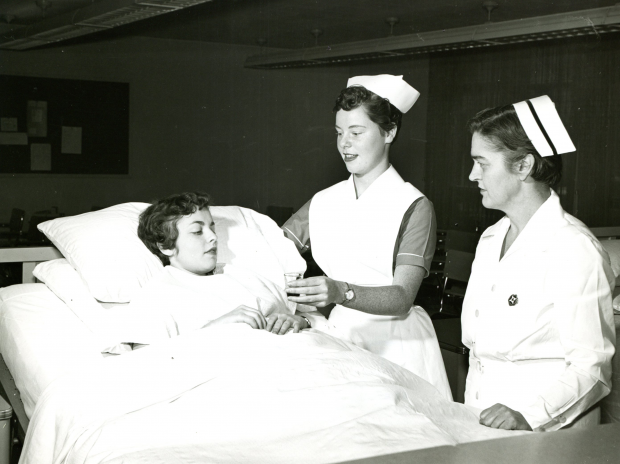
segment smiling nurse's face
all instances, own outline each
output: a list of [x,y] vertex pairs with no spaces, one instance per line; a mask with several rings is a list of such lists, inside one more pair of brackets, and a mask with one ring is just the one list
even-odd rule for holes
[[388,158],[389,144],[393,140],[396,130],[382,134],[379,126],[369,118],[364,108],[362,106],[349,111],[339,110],[336,115],[337,146],[349,172],[359,177],[375,172],[382,172],[386,170],[389,164]]

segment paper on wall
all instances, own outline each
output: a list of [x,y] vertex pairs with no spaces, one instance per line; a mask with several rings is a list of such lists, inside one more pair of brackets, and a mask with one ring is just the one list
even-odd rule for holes
[[0,145],[28,145],[28,138],[26,132],[0,132]]
[[31,171],[51,171],[51,144],[37,144],[33,143],[31,146]]

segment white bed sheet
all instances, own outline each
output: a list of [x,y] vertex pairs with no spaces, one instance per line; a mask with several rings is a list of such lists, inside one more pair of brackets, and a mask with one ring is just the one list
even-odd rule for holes
[[510,436],[520,434],[480,426],[476,415],[462,405],[445,400],[430,384],[404,369],[351,344],[317,331],[279,336],[238,324],[195,331],[121,356],[102,357],[97,339],[69,308],[43,284],[29,284],[0,289],[0,349],[20,391],[30,423],[20,463],[28,464],[63,463],[121,463],[254,462],[277,463],[304,462],[335,462],[409,450]]
[[477,416],[462,405],[445,400],[430,384],[404,369],[353,345],[317,331],[278,336],[265,331],[254,330],[243,324],[232,324],[199,330],[93,365],[82,372],[64,376],[49,386],[40,399],[30,424],[20,464],[134,463],[163,464],[204,462],[317,463],[335,462],[423,448],[518,435],[522,433],[492,429],[479,425]]
[[0,351],[14,379],[21,396],[27,416],[31,417],[37,401],[43,392],[54,380],[67,373],[82,369],[95,363],[105,360],[98,350],[92,334],[70,309],[43,284],[23,284],[0,289]]

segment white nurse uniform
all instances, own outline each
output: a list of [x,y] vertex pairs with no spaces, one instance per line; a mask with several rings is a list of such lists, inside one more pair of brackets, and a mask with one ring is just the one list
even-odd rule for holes
[[535,431],[551,431],[566,426],[610,392],[611,360],[614,353],[615,332],[611,296],[614,279],[607,254],[585,225],[562,209],[558,196],[552,190],[551,195],[532,217],[505,255],[500,259],[503,243],[511,222],[506,216],[482,234],[473,264],[462,313],[463,342],[470,350],[470,366],[466,384],[465,404],[482,410],[499,402],[521,413]]
[[[318,193],[311,200],[309,215],[309,230],[312,243],[313,257],[325,274],[333,279],[361,286],[390,286],[393,280],[393,258],[394,246],[404,214],[414,201],[424,195],[401,178],[392,166],[370,185],[361,197],[357,198],[353,177]],[[370,351],[406,368],[434,385],[442,394],[451,399],[450,390],[436,335],[429,316],[420,306],[413,306],[406,316],[383,316],[369,314],[337,304],[330,314],[329,321],[335,328]]]

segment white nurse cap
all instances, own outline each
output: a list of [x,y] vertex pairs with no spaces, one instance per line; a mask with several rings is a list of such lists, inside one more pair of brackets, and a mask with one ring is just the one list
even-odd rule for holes
[[544,95],[539,97],[514,104],[517,115],[527,135],[538,152],[543,157],[545,157],[572,152],[576,150],[558,114],[554,104],[548,96]]
[[414,104],[420,95],[420,93],[403,80],[402,76],[396,76],[384,74],[383,75],[367,76],[358,76],[350,78],[347,83],[347,87],[358,85],[362,86],[381,97],[386,98],[393,105],[403,113],[406,113]]

